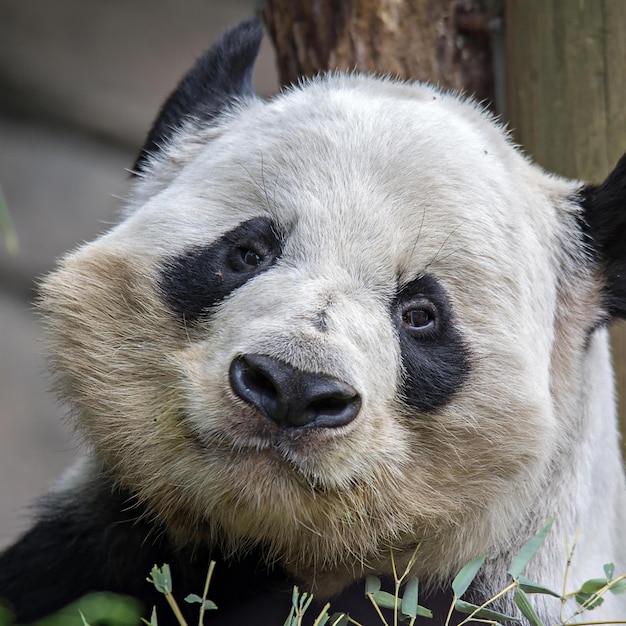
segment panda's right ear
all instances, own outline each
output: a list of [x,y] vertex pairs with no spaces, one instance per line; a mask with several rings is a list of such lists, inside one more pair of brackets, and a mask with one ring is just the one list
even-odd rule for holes
[[259,19],[251,18],[240,23],[228,31],[201,56],[164,103],[133,166],[133,173],[140,174],[145,172],[150,161],[164,151],[177,132],[184,125],[189,123],[201,128],[210,123],[236,101],[240,101],[254,96],[253,71],[263,34],[263,29]]

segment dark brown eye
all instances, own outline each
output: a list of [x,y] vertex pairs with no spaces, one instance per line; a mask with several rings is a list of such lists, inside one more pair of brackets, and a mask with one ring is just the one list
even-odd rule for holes
[[259,266],[262,262],[263,258],[260,254],[253,250],[249,249],[241,249],[240,252],[242,261],[244,265],[250,267],[255,268]]
[[434,311],[429,307],[423,306],[425,307],[417,307],[406,310],[403,314],[402,318],[404,323],[408,325],[412,329],[419,331],[433,330],[436,323],[436,316]]

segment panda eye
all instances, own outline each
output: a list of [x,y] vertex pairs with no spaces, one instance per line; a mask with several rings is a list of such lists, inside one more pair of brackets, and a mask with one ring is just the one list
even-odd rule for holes
[[247,241],[243,241],[233,245],[228,254],[228,261],[230,268],[236,272],[245,274],[258,271],[267,267],[272,263],[276,255],[261,241],[257,241],[251,242]]
[[242,248],[240,251],[241,259],[244,265],[248,267],[255,268],[261,265],[263,261],[263,256],[254,250],[246,248]]
[[405,308],[402,314],[402,321],[409,329],[414,334],[421,334],[427,332],[436,330],[438,319],[436,308],[427,300],[422,302],[412,303]]

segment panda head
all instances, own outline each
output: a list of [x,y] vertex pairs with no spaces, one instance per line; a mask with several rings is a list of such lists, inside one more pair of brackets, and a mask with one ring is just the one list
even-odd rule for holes
[[568,432],[568,398],[578,385],[576,364],[588,348],[590,332],[605,320],[607,284],[600,279],[581,224],[580,184],[549,176],[520,155],[495,121],[475,104],[427,86],[357,75],[322,76],[264,102],[252,93],[251,72],[262,33],[252,20],[234,29],[202,57],[166,103],[136,164],[137,175],[124,219],[104,236],[69,255],[43,285],[43,303],[49,328],[52,360],[63,395],[71,402],[77,427],[96,457],[181,542],[220,542],[233,552],[255,546],[299,575],[385,562],[390,548],[411,550],[421,541],[421,566],[431,574],[448,574],[469,558],[501,540],[530,509]]

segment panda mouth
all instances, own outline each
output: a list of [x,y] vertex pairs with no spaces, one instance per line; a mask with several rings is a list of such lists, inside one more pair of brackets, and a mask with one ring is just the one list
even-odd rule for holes
[[310,473],[320,464],[332,445],[328,435],[323,429],[313,428],[269,428],[263,423],[260,427],[258,420],[256,426],[243,429],[232,429],[228,432],[203,433],[194,428],[190,434],[196,446],[203,454],[212,456],[219,455],[232,462],[236,462],[244,455],[248,457],[256,457],[261,461],[285,463],[292,471]]
[[232,436],[224,434],[220,436],[214,436],[207,438],[201,435],[194,437],[196,441],[205,452],[224,452],[235,455],[246,454],[272,454],[293,462],[301,458],[310,460],[310,456],[315,454],[315,449],[319,447],[314,440],[316,436],[311,437],[297,433],[290,433],[286,432],[270,437],[262,437],[256,436],[250,437]]

